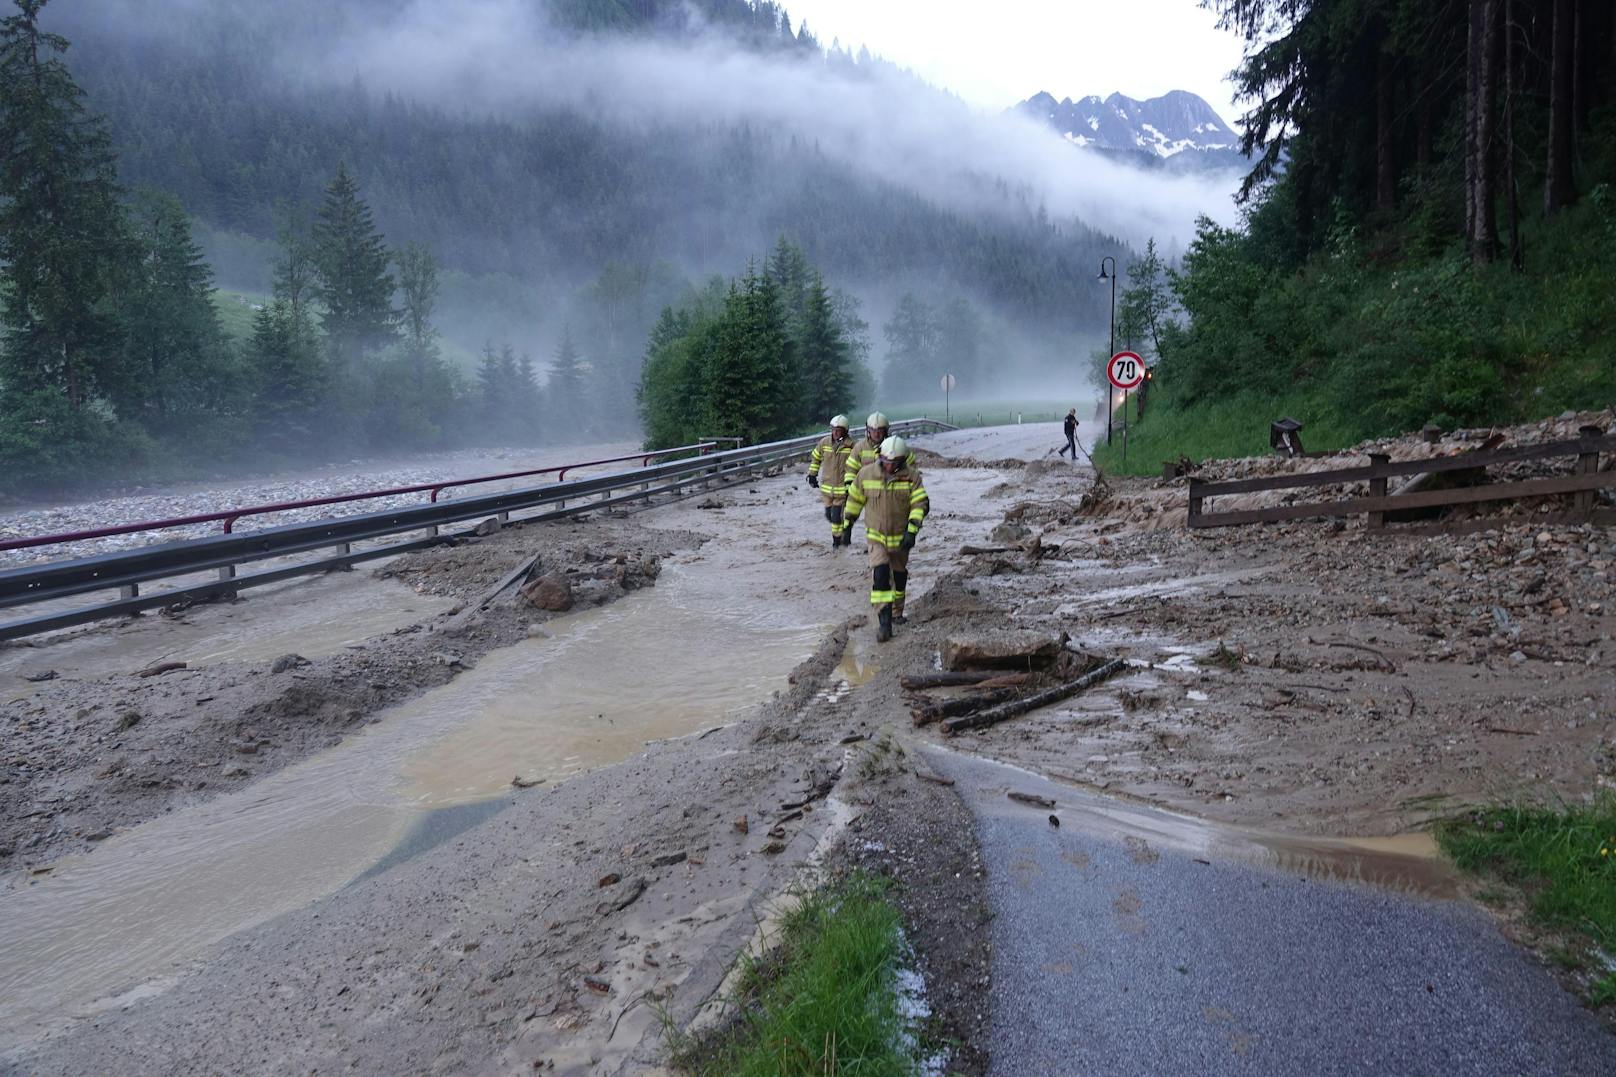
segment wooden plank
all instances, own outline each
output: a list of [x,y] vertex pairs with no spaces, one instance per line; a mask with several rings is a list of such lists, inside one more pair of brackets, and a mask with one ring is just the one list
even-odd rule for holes
[[1378,470],[1370,465],[1326,471],[1302,472],[1248,479],[1209,483],[1191,479],[1191,496],[1202,498],[1271,490],[1366,481],[1377,476],[1393,477],[1494,466],[1500,464],[1581,454],[1587,452],[1616,452],[1616,436],[1606,435],[1601,437],[1556,442],[1393,462]]
[[1190,519],[1191,527],[1212,527],[1333,516],[1345,516],[1393,510],[1480,503],[1556,495],[1616,486],[1616,471],[1599,473],[1420,492],[1402,496],[1364,497],[1219,513],[1203,513]]

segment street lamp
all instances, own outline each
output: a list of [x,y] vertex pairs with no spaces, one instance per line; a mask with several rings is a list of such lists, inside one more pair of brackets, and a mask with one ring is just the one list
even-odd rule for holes
[[[1109,279],[1111,286],[1111,303],[1108,360],[1115,355],[1115,320],[1116,280],[1117,276],[1115,259],[1111,256],[1104,256],[1101,261],[1098,279],[1104,281]],[[1106,387],[1107,397],[1107,445],[1110,446],[1112,442],[1113,394],[1108,382]],[[1105,265],[1110,262],[1109,274]]]

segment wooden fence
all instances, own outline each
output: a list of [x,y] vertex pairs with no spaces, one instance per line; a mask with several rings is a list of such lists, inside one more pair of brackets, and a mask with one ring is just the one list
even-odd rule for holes
[[[1203,528],[1321,517],[1340,517],[1366,513],[1369,529],[1384,528],[1387,514],[1409,509],[1422,509],[1573,494],[1575,499],[1570,519],[1595,519],[1595,490],[1616,487],[1616,470],[1599,470],[1600,453],[1616,454],[1616,435],[1606,435],[1598,427],[1584,427],[1578,439],[1395,462],[1383,454],[1370,454],[1368,466],[1219,482],[1189,481],[1188,527]],[[1280,505],[1265,508],[1219,512],[1207,511],[1207,501],[1214,497],[1281,489],[1330,486],[1367,481],[1368,496]],[[1506,482],[1486,482],[1484,469],[1497,464],[1575,456],[1573,470],[1566,475]],[[1393,494],[1386,492],[1388,479],[1462,471],[1475,472],[1480,484]]]

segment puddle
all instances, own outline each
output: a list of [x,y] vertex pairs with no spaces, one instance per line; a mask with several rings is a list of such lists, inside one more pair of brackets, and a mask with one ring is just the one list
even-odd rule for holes
[[389,712],[384,720],[328,751],[271,775],[246,789],[154,820],[108,840],[91,855],[63,859],[50,875],[0,893],[0,1047],[89,1011],[96,1000],[134,989],[228,936],[316,900],[382,865],[406,858],[480,820],[475,813],[442,810],[510,796],[512,776],[553,781],[628,757],[650,740],[704,730],[786,686],[788,673],[815,650],[826,628],[771,620],[794,615],[771,607],[736,609],[726,572],[695,570],[668,562],[658,586],[605,607],[549,622],[553,639],[536,639],[490,654],[461,677]]
[[34,647],[0,647],[0,698],[10,699],[32,694],[39,686],[23,679],[25,673],[54,668],[61,677],[92,676],[140,670],[161,661],[184,661],[193,666],[232,661],[268,661],[292,651],[312,659],[335,653],[352,644],[424,620],[455,605],[448,597],[421,595],[397,581],[373,579],[366,570],[304,578],[245,592],[242,602],[199,605],[177,620],[151,613],[112,628],[62,637],[43,637],[47,641]]
[[1439,855],[1433,836],[1422,832],[1376,838],[1318,837],[1271,832],[1227,825],[1148,806],[1125,803],[1077,787],[1075,782],[1050,779],[1018,767],[929,746],[924,751],[942,757],[938,768],[951,775],[966,770],[980,785],[978,806],[985,810],[1023,815],[1026,811],[1003,795],[1006,784],[1056,798],[1061,825],[1125,842],[1142,839],[1158,849],[1172,849],[1206,860],[1234,860],[1323,880],[1365,883],[1390,890],[1434,898],[1452,898],[1457,892],[1457,875]]

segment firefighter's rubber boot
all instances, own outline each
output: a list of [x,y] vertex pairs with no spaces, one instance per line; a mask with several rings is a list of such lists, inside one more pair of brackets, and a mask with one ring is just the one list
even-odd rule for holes
[[890,606],[882,606],[878,614],[877,642],[887,642],[893,637],[893,618]]

